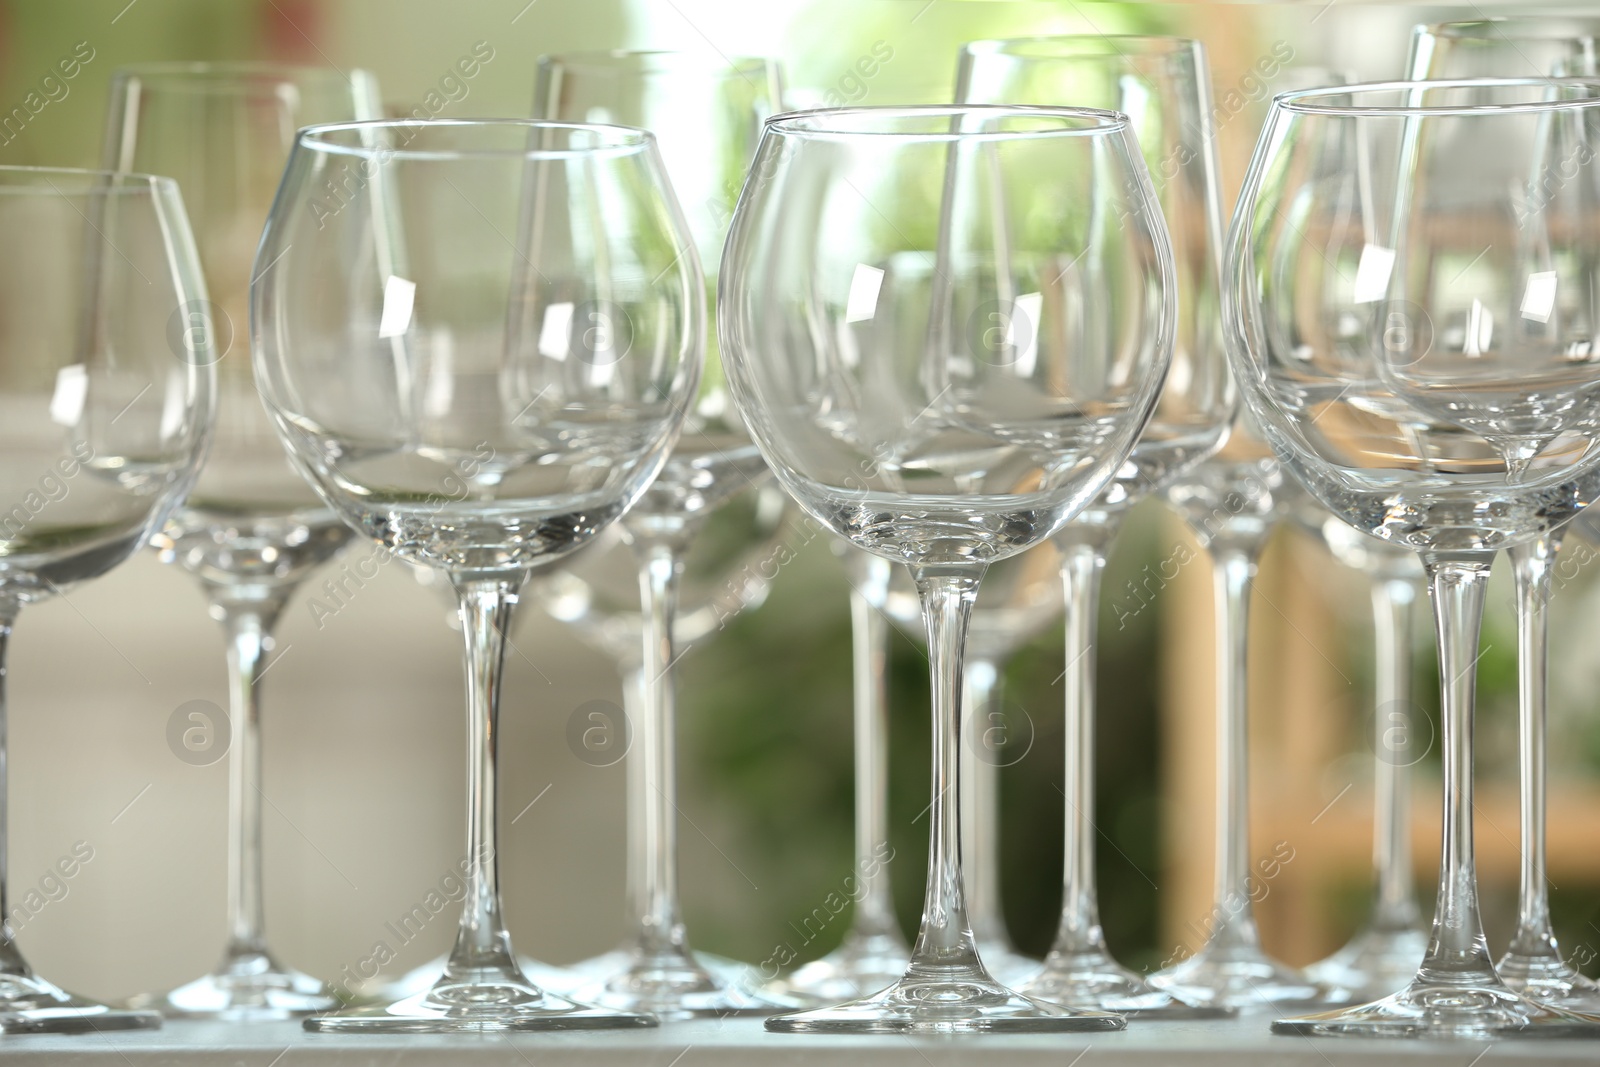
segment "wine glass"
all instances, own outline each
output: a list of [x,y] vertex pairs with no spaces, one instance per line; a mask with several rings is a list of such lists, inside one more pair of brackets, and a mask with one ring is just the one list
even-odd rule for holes
[[[1515,590],[1518,639],[1521,841],[1517,928],[1495,969],[1510,988],[1541,1002],[1588,1013],[1600,1013],[1600,984],[1582,974],[1562,953],[1551,924],[1546,873],[1547,624],[1545,611],[1551,594],[1551,570],[1565,530],[1558,526],[1531,540],[1506,548]],[[1590,19],[1518,19],[1418,25],[1413,32],[1408,76],[1419,80],[1489,75],[1508,77],[1595,75],[1600,22]]]
[[289,597],[308,574],[347,542],[351,533],[292,471],[257,394],[246,338],[248,288],[256,246],[297,126],[378,116],[377,87],[365,72],[259,63],[148,64],[122,68],[113,75],[104,163],[110,169],[155,172],[176,178],[188,203],[211,298],[184,311],[189,324],[204,324],[218,335],[218,416],[215,442],[195,489],[154,541],[164,560],[178,564],[197,578],[226,637],[229,686],[229,764],[227,942],[217,970],[164,994],[144,994],[132,1002],[174,1014],[240,1019],[280,1018],[336,1007],[339,1001],[319,980],[275,961],[265,941],[262,875],[261,676],[273,644],[272,631]]
[[[169,334],[169,320],[206,301],[206,287],[180,193],[171,178],[61,169],[5,167],[0,169],[0,239],[9,249],[34,249],[40,254],[11,257],[0,290],[0,430],[4,511],[0,518],[0,897],[11,805],[6,793],[4,658],[20,609],[99,576],[132,556],[162,524],[194,482],[215,416],[215,350],[206,328]],[[0,1033],[149,1029],[162,1023],[157,1012],[119,1010],[66,992],[34,973],[17,948],[11,922],[0,925]]]
[[[769,121],[734,219],[723,261],[720,328],[726,371],[740,410],[783,487],[817,520],[858,546],[911,567],[924,607],[933,685],[933,763],[929,864],[922,927],[902,979],[872,996],[836,1006],[768,1018],[767,1029],[785,1032],[937,1033],[1120,1029],[1121,1015],[1033,1001],[992,979],[981,962],[967,920],[959,833],[963,655],[968,618],[986,566],[1045,541],[1100,492],[1126,460],[1155,405],[1171,354],[1176,302],[1170,242],[1126,116],[1101,110],[960,105],[906,108],[851,108],[795,113]],[[913,270],[903,282],[896,263],[914,255],[931,266],[932,287]]]
[[[850,926],[834,951],[766,984],[768,995],[825,1004],[867,996],[895,982],[905,971],[910,953],[895,916],[885,855],[889,854],[887,665],[890,621],[886,611],[895,565],[844,540],[834,540],[832,547],[843,563],[850,589],[854,755],[854,866],[851,872],[857,884]],[[916,618],[916,631],[921,634],[921,617]]]
[[1371,914],[1362,929],[1335,953],[1305,968],[1306,976],[1320,985],[1329,1001],[1368,1001],[1394,992],[1409,983],[1427,949],[1428,937],[1423,929],[1411,870],[1410,769],[1427,754],[1419,739],[1425,726],[1413,696],[1412,665],[1417,602],[1424,596],[1421,564],[1412,551],[1362,534],[1302,493],[1292,505],[1295,519],[1342,565],[1363,574],[1369,582],[1375,647],[1373,703],[1374,803],[1374,864],[1376,883]]
[[1473,854],[1472,721],[1475,665],[1484,592],[1495,553],[1560,527],[1600,492],[1600,450],[1594,443],[1600,376],[1590,359],[1595,283],[1593,260],[1581,252],[1600,231],[1593,206],[1594,153],[1528,157],[1519,147],[1578,143],[1600,114],[1600,82],[1540,79],[1376,83],[1277,96],[1247,178],[1230,236],[1223,297],[1233,371],[1275,452],[1328,511],[1361,531],[1420,553],[1434,605],[1440,653],[1444,818],[1440,887],[1427,954],[1411,983],[1398,993],[1359,1007],[1274,1023],[1280,1033],[1487,1038],[1595,1033],[1580,1017],[1532,1002],[1507,987],[1496,974],[1481,928]]
[[[595,1002],[676,1019],[699,1015],[766,1014],[782,1005],[732,985],[700,963],[690,948],[679,902],[676,845],[674,618],[686,553],[709,516],[740,493],[757,486],[769,473],[728,399],[715,342],[711,339],[699,395],[666,467],[621,526],[637,558],[641,601],[655,621],[643,644],[641,713],[635,722],[642,831],[639,848],[648,856],[628,897],[632,934],[623,966],[578,989],[578,995]],[[666,52],[599,52],[543,56],[539,63],[534,115],[544,119],[619,122],[649,129],[659,137],[665,168],[685,212],[713,294],[732,205],[754,149],[762,118],[774,111],[782,93],[778,66],[768,59],[738,58],[716,66],[697,54]]]
[[1099,921],[1094,854],[1094,652],[1100,585],[1109,549],[1127,511],[1146,496],[1168,486],[1219,447],[1235,403],[1221,354],[1214,303],[1221,219],[1206,54],[1200,42],[1174,37],[1070,35],[971,42],[961,50],[957,81],[957,100],[1046,104],[1069,102],[1119,110],[1128,114],[1171,230],[1177,268],[1178,325],[1172,372],[1151,423],[1135,447],[1132,461],[1090,506],[1056,536],[1067,603],[1065,698],[1064,864],[1062,910],[1056,939],[1046,960],[1021,990],[1040,999],[1155,1017],[1179,1017],[1222,1013],[1184,990],[1162,991],[1112,959]]
[[[648,133],[623,127],[510,120],[354,122],[300,130],[263,237],[252,292],[257,376],[269,411],[299,470],[346,523],[402,556],[446,573],[458,592],[468,661],[468,887],[457,940],[443,975],[429,990],[391,1004],[307,1018],[308,1030],[378,1032],[502,1031],[651,1025],[652,1016],[586,1006],[541,989],[520,973],[502,922],[495,851],[498,705],[506,625],[528,572],[583,547],[632,506],[664,463],[697,385],[704,306],[698,259]],[[331,177],[347,176],[352,199],[330,218],[314,213]],[[590,311],[609,320],[597,330]]]

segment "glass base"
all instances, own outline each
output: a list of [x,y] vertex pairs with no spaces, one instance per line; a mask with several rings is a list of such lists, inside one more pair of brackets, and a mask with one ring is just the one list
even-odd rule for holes
[[284,1019],[339,1009],[341,1000],[316,978],[278,965],[263,953],[229,960],[222,969],[160,995],[145,995],[129,1000],[129,1007],[156,1010],[169,1017],[205,1018],[246,1022]]
[[650,1016],[589,1006],[545,991],[517,976],[497,973],[493,977],[465,980],[443,977],[427,991],[386,1005],[355,1008],[305,1019],[303,1025],[307,1031],[337,1033],[481,1033],[525,1031],[607,1029],[656,1026],[658,1021]]
[[1025,997],[1001,985],[980,970],[965,976],[928,976],[909,972],[893,985],[872,996],[825,1008],[779,1015],[766,1019],[767,1031],[786,1033],[849,1033],[939,1035],[978,1033],[1042,1033],[1122,1030],[1127,1026],[1122,1015],[1051,1004]]
[[156,1011],[120,1009],[68,993],[49,982],[28,974],[0,974],[0,1033],[75,1033],[159,1028],[162,1022],[161,1015]]
[[771,997],[757,990],[756,970],[742,964],[733,964],[734,974],[722,973],[699,962],[697,954],[665,954],[654,956],[635,951],[617,952],[624,969],[587,981],[569,992],[578,999],[615,1010],[647,1013],[667,1022],[695,1018],[770,1014],[800,1006],[801,1001]]
[[1331,1003],[1363,1003],[1383,998],[1406,988],[1415,976],[1428,947],[1429,936],[1425,931],[1415,928],[1388,930],[1368,928],[1357,935],[1336,953],[1306,968],[1305,976],[1322,988],[1324,998]]
[[[414,968],[395,978],[386,980],[376,979],[357,985],[348,1003],[360,1005],[391,1002],[408,998],[427,991],[440,980],[449,961],[447,953]],[[517,961],[518,968],[524,977],[545,991],[565,994],[582,983],[583,977],[568,969],[546,964],[528,957],[519,957]]]
[[897,982],[904,974],[909,963],[909,950],[899,938],[888,934],[858,936],[852,932],[834,951],[823,957],[803,965],[790,974],[773,980],[760,987],[765,995],[817,1005],[831,1004],[867,997]]
[[1323,1003],[1320,989],[1299,972],[1268,957],[1255,945],[1237,944],[1224,947],[1210,941],[1197,954],[1149,977],[1150,986],[1190,1005],[1232,1009],[1244,1014],[1263,1014],[1288,1006],[1311,1006]]
[[1139,975],[1119,964],[1103,951],[1068,953],[1053,951],[1039,971],[1017,988],[1019,992],[1034,999],[1081,1008],[1088,1008],[1153,1019],[1198,1019],[1235,1017],[1239,1012],[1234,1007],[1189,1004],[1167,992],[1154,988]]
[[1600,1016],[1600,984],[1584,976],[1560,957],[1535,957],[1507,953],[1495,967],[1502,982],[1515,993],[1548,1007],[1569,1012]]
[[1493,1040],[1501,1038],[1593,1038],[1600,1035],[1600,1017],[1589,1018],[1548,1008],[1515,994],[1489,975],[1473,981],[1473,975],[1456,982],[1429,981],[1419,976],[1403,991],[1359,1007],[1272,1022],[1273,1033],[1312,1036]]

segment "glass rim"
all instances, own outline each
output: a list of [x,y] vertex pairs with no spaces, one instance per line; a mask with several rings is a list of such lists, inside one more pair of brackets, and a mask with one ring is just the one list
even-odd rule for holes
[[[1273,110],[1332,116],[1415,117],[1534,113],[1600,106],[1600,77],[1540,77],[1508,78],[1496,77],[1429,80],[1401,80],[1356,83],[1288,91],[1276,95],[1272,102]],[[1568,100],[1532,100],[1507,103],[1430,105],[1425,103],[1376,105],[1316,103],[1319,98],[1344,97],[1354,99],[1364,94],[1418,92],[1433,90],[1472,88],[1556,87],[1580,86],[1595,92],[1594,97]]]
[[651,65],[659,62],[661,70],[677,70],[681,64],[700,63],[706,68],[702,72],[707,80],[723,80],[755,73],[766,74],[776,68],[778,60],[770,57],[747,55],[724,56],[721,64],[698,53],[680,49],[595,49],[540,54],[535,64],[541,69],[562,68],[573,70],[592,70],[613,73],[655,73]]
[[[1413,28],[1414,35],[1450,40],[1522,41],[1592,40],[1600,37],[1600,17],[1580,15],[1543,14],[1530,16],[1490,16],[1474,19],[1449,20],[1435,23],[1419,23]],[[1470,29],[1492,29],[1499,31],[1496,35],[1472,33]],[[1577,27],[1584,27],[1593,32],[1574,34],[1568,31]]]
[[[1024,59],[1052,60],[1056,59],[1100,58],[1112,56],[1169,56],[1205,51],[1200,39],[1175,35],[1151,34],[1087,34],[1051,34],[974,40],[961,45],[961,56],[1001,55]],[[1050,47],[1071,44],[1093,45],[1097,41],[1110,46],[1102,50],[1076,50],[1048,51]],[[1119,49],[1118,43],[1129,47]]]
[[[522,159],[526,161],[544,161],[628,155],[652,150],[656,139],[648,130],[624,125],[514,118],[440,119],[396,118],[319,124],[300,128],[295,137],[295,147],[324,153],[379,160],[442,161],[465,159]],[[542,148],[495,148],[421,149],[360,144],[347,144],[327,139],[331,134],[389,129],[442,129],[451,128],[521,128],[530,132],[555,129],[596,133],[602,142],[588,147]]]
[[213,61],[163,61],[125,64],[113,69],[111,80],[115,84],[134,80],[165,83],[195,90],[220,86],[227,87],[230,79],[259,78],[277,78],[283,81],[321,79],[332,84],[350,84],[371,79],[372,75],[364,69],[356,68],[346,71],[326,65],[267,60],[217,60]]
[[[140,172],[86,168],[21,165],[0,165],[0,194],[16,194],[32,192],[43,195],[64,196],[74,193],[101,195],[106,193],[178,195],[178,181],[171,177]],[[63,190],[51,181],[52,177],[76,183],[73,189]],[[31,177],[38,180],[30,182],[23,180]]]
[[[876,138],[938,143],[1029,140],[1068,136],[1095,136],[1125,132],[1130,128],[1127,114],[1100,108],[1003,104],[934,104],[893,106],[857,106],[784,112],[765,119],[764,128],[775,135],[843,139]],[[1055,119],[1083,123],[1054,129],[958,131],[902,130],[858,126],[834,120],[861,118],[891,120],[946,116],[953,118],[969,115],[981,116]]]

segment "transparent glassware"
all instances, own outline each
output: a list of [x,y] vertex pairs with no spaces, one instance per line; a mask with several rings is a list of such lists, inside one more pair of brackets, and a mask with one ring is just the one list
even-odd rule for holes
[[986,566],[1040,544],[1086,506],[1126,462],[1156,403],[1170,358],[1176,311],[1171,243],[1127,118],[1101,110],[959,105],[916,108],[851,108],[799,113],[770,120],[736,213],[723,262],[720,327],[725,367],[739,410],[783,487],[819,522],[859,547],[910,566],[923,604],[933,691],[933,761],[929,864],[921,928],[907,970],[896,983],[866,999],[767,1019],[766,1028],[781,1032],[936,1033],[1101,1030],[1124,1026],[1121,1015],[1036,1001],[1005,987],[985,970],[968,924],[960,843],[963,658],[968,620]]
[[[666,460],[698,384],[705,300],[698,258],[648,132],[621,127],[508,120],[355,122],[300,130],[258,254],[252,301],[257,376],[265,402],[298,469],[345,522],[406,559],[444,572],[458,591],[467,657],[468,762],[466,896],[457,939],[443,974],[428,990],[394,1003],[307,1018],[306,1029],[335,1032],[492,1032],[652,1025],[653,1016],[585,1005],[542,989],[520,972],[502,921],[496,855],[498,710],[507,623],[529,572],[578,551],[639,500]],[[329,177],[348,176],[351,199],[329,218],[309,210],[325,196]],[[656,618],[646,629],[663,640]],[[607,319],[598,329],[587,309]]]
[[[177,183],[166,177],[46,168],[0,167],[0,240],[11,249],[48,250],[48,254],[14,256],[0,273],[0,496],[6,510],[0,517],[0,912],[6,912],[4,874],[13,798],[6,783],[6,652],[20,610],[101,575],[131,557],[164,522],[194,484],[215,416],[215,347],[207,329],[169,336],[168,317],[205,302],[207,289]],[[117,1009],[67,992],[34,972],[19,951],[10,919],[0,926],[0,1033],[109,1031],[160,1027],[159,1012]]]
[[1481,79],[1368,85],[1280,94],[1256,151],[1231,231],[1223,296],[1229,355],[1245,398],[1283,464],[1325,508],[1360,531],[1419,553],[1434,603],[1441,673],[1444,828],[1439,890],[1427,953],[1409,986],[1362,1006],[1273,1023],[1277,1032],[1324,1035],[1475,1038],[1595,1035],[1595,1020],[1541,1005],[1516,993],[1497,976],[1480,923],[1473,848],[1472,722],[1481,609],[1493,556],[1558,529],[1600,493],[1599,371],[1572,353],[1588,350],[1594,319],[1594,259],[1578,252],[1595,234],[1595,156],[1572,149],[1600,113],[1600,82],[1562,79]]
[[218,419],[214,444],[195,490],[153,542],[163,557],[197,577],[226,638],[229,686],[229,760],[227,937],[220,965],[211,973],[163,994],[142,994],[131,1003],[173,1014],[240,1020],[281,1018],[333,1008],[339,1001],[321,981],[274,960],[265,938],[262,863],[261,681],[273,644],[273,628],[290,596],[307,575],[347,543],[351,533],[292,471],[257,394],[249,353],[247,303],[256,245],[298,126],[379,116],[378,90],[365,72],[260,63],[181,63],[123,67],[113,75],[103,164],[109,169],[162,173],[176,178],[189,204],[210,298],[183,311],[183,328],[210,328],[218,339]]
[[[1000,770],[1021,760],[1031,751],[1035,725],[1027,709],[1004,704],[1002,671],[1013,654],[1058,619],[1064,607],[1060,583],[1061,552],[1048,541],[991,566],[970,615],[965,653],[963,705],[968,721],[961,751],[961,832],[965,898],[971,930],[987,970],[1006,985],[1020,985],[1040,970],[1040,961],[1019,953],[1013,944],[1003,916],[1000,875]],[[882,609],[902,629],[923,640],[918,592],[906,568],[894,568]]]
[[1376,881],[1371,914],[1362,929],[1335,953],[1305,968],[1306,976],[1319,985],[1330,1002],[1365,1002],[1405,988],[1426,952],[1428,940],[1416,898],[1411,859],[1411,768],[1427,754],[1429,734],[1413,694],[1412,671],[1417,605],[1425,596],[1422,567],[1414,552],[1364,535],[1301,494],[1294,505],[1295,519],[1343,565],[1364,575],[1369,580],[1375,650],[1371,745],[1374,758],[1374,821],[1373,858]]
[[[843,541],[834,541],[833,549],[843,562],[850,588],[854,756],[854,876],[858,885],[850,925],[837,949],[767,983],[770,995],[823,1004],[862,998],[892,984],[904,973],[911,953],[895,917],[886,851],[889,847],[887,663],[891,622],[886,610],[895,569],[891,562]],[[921,633],[920,616],[915,629]]]
[[[1520,870],[1517,926],[1496,971],[1509,987],[1540,1002],[1582,1012],[1600,1015],[1600,984],[1584,976],[1562,952],[1551,923],[1546,872],[1547,624],[1545,613],[1551,591],[1550,570],[1564,534],[1558,527],[1531,541],[1505,550],[1512,569],[1517,609],[1519,700]],[[1600,43],[1600,21],[1592,18],[1515,18],[1416,26],[1413,34],[1407,76],[1419,79],[1495,76],[1503,77],[1596,75]]]
[[1064,100],[1128,113],[1171,232],[1177,269],[1178,321],[1172,373],[1151,422],[1135,447],[1132,459],[1096,501],[1056,536],[1067,605],[1065,696],[1064,857],[1062,911],[1055,942],[1043,966],[1021,989],[1040,999],[1155,1017],[1186,1017],[1227,1012],[1157,988],[1112,958],[1099,921],[1094,854],[1094,716],[1096,695],[1094,653],[1100,585],[1108,553],[1125,514],[1142,499],[1167,487],[1219,448],[1236,403],[1220,351],[1215,299],[1221,226],[1214,125],[1205,52],[1200,42],[1182,38],[1091,34],[971,42],[960,51],[956,99],[975,102],[1049,103]]
[[[708,516],[769,475],[728,397],[715,338],[708,340],[700,391],[668,464],[621,526],[638,562],[641,602],[655,622],[643,641],[641,713],[636,722],[642,849],[650,858],[628,898],[633,935],[624,967],[579,988],[578,995],[594,1002],[669,1018],[769,1013],[784,1005],[764,998],[702,966],[690,947],[679,900],[676,837],[674,626],[685,558]],[[729,219],[765,117],[778,109],[782,82],[777,64],[762,58],[737,58],[715,65],[692,53],[615,51],[542,56],[539,63],[534,112],[542,119],[616,122],[649,129],[658,137],[662,157],[703,263],[714,317],[716,276]]]

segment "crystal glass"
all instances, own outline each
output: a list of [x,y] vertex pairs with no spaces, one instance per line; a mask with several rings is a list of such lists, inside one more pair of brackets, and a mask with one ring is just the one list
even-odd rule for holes
[[[636,503],[665,461],[697,386],[705,301],[698,259],[648,133],[621,127],[505,120],[346,123],[300,131],[263,238],[251,297],[257,372],[264,400],[298,468],[343,521],[405,558],[445,572],[458,592],[467,654],[468,706],[467,889],[458,936],[443,975],[429,990],[395,1003],[308,1018],[308,1030],[382,1032],[500,1031],[649,1025],[652,1017],[576,1003],[539,988],[519,971],[501,917],[496,854],[498,702],[507,622],[528,573],[583,547]],[[332,218],[315,214],[330,179],[347,181],[352,199]]]
[[[895,916],[885,849],[889,849],[887,664],[891,621],[886,609],[896,568],[890,561],[837,539],[832,547],[843,563],[850,588],[854,754],[854,876],[860,889],[854,898],[850,925],[837,949],[767,984],[768,995],[824,1004],[865,997],[894,983],[905,971],[910,952]],[[915,620],[915,634],[922,635],[920,614]]]
[[1375,648],[1371,746],[1374,756],[1374,827],[1373,852],[1376,883],[1371,914],[1362,929],[1338,951],[1305,969],[1306,976],[1318,984],[1329,1001],[1359,1002],[1380,998],[1408,985],[1427,949],[1428,936],[1423,927],[1412,875],[1410,806],[1411,768],[1427,754],[1425,723],[1413,694],[1412,669],[1417,605],[1424,595],[1422,566],[1413,551],[1364,535],[1301,493],[1293,504],[1294,517],[1340,564],[1363,575],[1369,583]]
[[[218,969],[167,993],[142,995],[132,1002],[176,1015],[209,1016],[233,1020],[279,1018],[337,1007],[338,1001],[321,981],[274,960],[265,940],[262,868],[261,680],[273,647],[272,629],[290,596],[311,571],[347,543],[351,533],[292,471],[257,394],[247,338],[247,303],[253,256],[297,126],[378,116],[377,88],[365,72],[254,63],[145,64],[121,69],[113,75],[104,161],[106,168],[160,173],[176,178],[188,205],[210,293],[209,301],[184,309],[178,327],[205,326],[217,335],[218,415],[215,441],[197,486],[154,542],[168,562],[175,562],[197,578],[226,637],[229,686],[229,749],[227,939]],[[320,210],[332,212],[340,201],[331,193]]]
[[[170,320],[207,300],[200,262],[177,186],[170,178],[57,169],[0,167],[0,239],[8,248],[38,253],[12,256],[0,277],[0,440],[0,498],[6,510],[0,517],[0,903],[4,900],[5,853],[10,815],[5,756],[5,655],[19,610],[96,578],[135,554],[193,486],[214,418],[216,353],[208,330],[170,332]],[[16,945],[10,921],[0,925],[0,1033],[151,1029],[162,1022],[157,1012],[120,1010],[68,993],[33,972]]]
[[[1171,246],[1136,142],[1125,116],[1100,110],[960,105],[916,108],[852,108],[799,113],[770,120],[734,219],[723,263],[720,330],[729,383],[754,437],[785,489],[818,521],[863,549],[910,566],[922,600],[933,687],[933,759],[929,865],[922,924],[907,971],[894,985],[860,1001],[767,1019],[768,1029],[790,1032],[944,1033],[1118,1028],[1121,1016],[1034,1001],[996,982],[982,965],[967,919],[959,834],[963,656],[968,620],[985,567],[1048,539],[1098,494],[1127,460],[1155,405],[1170,356],[1176,304]],[[913,258],[925,265],[902,279],[897,265]]]
[[1154,415],[1127,465],[1096,501],[1056,536],[1067,603],[1065,702],[1064,861],[1062,911],[1055,942],[1043,966],[1021,987],[1032,997],[1160,1018],[1219,1013],[1197,1008],[1206,998],[1159,990],[1111,957],[1099,920],[1094,859],[1094,652],[1100,585],[1108,553],[1125,514],[1141,499],[1170,485],[1219,446],[1235,404],[1221,354],[1216,301],[1220,208],[1207,63],[1201,43],[1177,37],[1106,36],[1097,34],[970,42],[961,51],[957,82],[958,101],[1045,104],[1065,101],[1122,111],[1128,115],[1171,230],[1177,268],[1178,320],[1172,372]]
[[[641,599],[651,623],[644,634],[640,710],[636,723],[641,858],[628,893],[632,938],[622,966],[579,988],[578,995],[599,1003],[674,1019],[698,1015],[767,1014],[783,1005],[731,984],[700,962],[690,948],[679,900],[676,846],[674,667],[679,654],[672,641],[685,557],[709,515],[768,477],[767,469],[729,400],[713,338],[698,396],[667,466],[622,525],[637,560]],[[711,65],[699,54],[664,52],[604,52],[541,56],[534,109],[538,118],[623,123],[649,129],[659,138],[665,167],[684,209],[713,293],[732,206],[754,150],[762,119],[776,110],[782,87],[776,63],[749,57]]]
[[1275,453],[1325,508],[1360,531],[1420,553],[1436,613],[1441,675],[1444,826],[1440,883],[1428,953],[1407,988],[1364,1006],[1275,1023],[1275,1031],[1308,1034],[1472,1037],[1594,1034],[1580,1017],[1539,1005],[1508,988],[1497,975],[1482,932],[1473,857],[1472,720],[1482,601],[1494,554],[1559,528],[1600,492],[1600,449],[1594,444],[1600,377],[1592,360],[1596,267],[1585,250],[1600,232],[1595,205],[1597,162],[1583,140],[1600,114],[1600,82],[1499,79],[1381,84],[1289,93],[1277,97],[1245,183],[1229,242],[1223,309],[1234,372]]
[[[1541,1002],[1600,1015],[1600,984],[1584,976],[1563,954],[1551,924],[1546,872],[1547,624],[1545,612],[1552,590],[1550,572],[1564,532],[1559,526],[1530,541],[1507,548],[1515,589],[1518,641],[1521,843],[1517,928],[1496,968],[1505,984]],[[1418,79],[1494,76],[1509,77],[1578,75],[1595,76],[1600,45],[1600,19],[1520,19],[1516,18],[1417,26],[1413,34],[1408,76]]]

